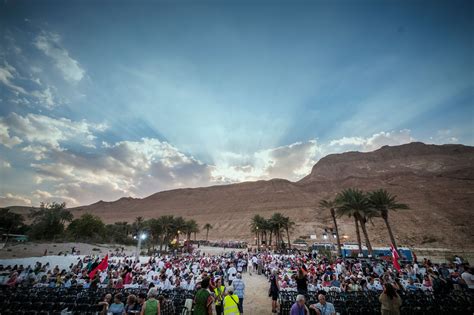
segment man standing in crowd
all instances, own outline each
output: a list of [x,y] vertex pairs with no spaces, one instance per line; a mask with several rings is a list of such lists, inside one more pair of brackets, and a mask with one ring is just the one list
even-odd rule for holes
[[245,284],[242,278],[242,274],[241,273],[237,273],[236,277],[233,282],[234,292],[238,297],[239,298],[238,302],[238,308],[241,315],[243,314],[243,303],[245,291]]
[[231,286],[233,281],[234,280],[237,273],[237,271],[234,265],[234,263],[231,263],[229,269],[227,271],[228,278],[228,282],[229,286]]
[[200,289],[196,292],[194,300],[195,305],[193,315],[212,315],[212,308],[214,300],[209,291],[210,278],[206,277],[200,282]]

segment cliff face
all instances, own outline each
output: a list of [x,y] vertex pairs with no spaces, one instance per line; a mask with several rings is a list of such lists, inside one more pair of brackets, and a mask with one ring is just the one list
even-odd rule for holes
[[[419,142],[406,145],[382,148],[369,153],[351,152],[329,155],[320,160],[313,168],[311,174],[295,183],[279,179],[191,189],[182,189],[159,192],[143,199],[123,198],[113,202],[101,202],[71,209],[76,216],[89,211],[98,215],[108,222],[131,221],[138,216],[149,218],[166,214],[177,215],[196,219],[199,224],[211,223],[215,227],[210,234],[210,239],[254,239],[249,230],[250,218],[257,213],[267,217],[278,211],[290,216],[297,224],[293,233],[294,237],[311,234],[321,235],[323,228],[332,226],[328,212],[317,208],[319,201],[324,198],[331,198],[344,188],[354,187],[364,190],[383,188],[398,196],[399,201],[410,205],[410,209],[391,214],[391,221],[399,242],[407,245],[472,247],[469,241],[474,239],[474,233],[470,226],[474,215],[474,147],[458,145],[426,145]],[[376,218],[373,225],[369,225],[369,232],[374,244],[388,245],[388,238],[382,220]],[[355,241],[354,227],[351,220],[343,218],[341,222],[341,234],[347,235],[351,241]]]

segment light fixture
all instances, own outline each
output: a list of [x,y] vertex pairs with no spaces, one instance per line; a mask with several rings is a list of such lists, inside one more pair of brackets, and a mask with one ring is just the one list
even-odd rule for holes
[[140,236],[141,239],[144,240],[148,237],[147,236],[145,233],[142,233]]

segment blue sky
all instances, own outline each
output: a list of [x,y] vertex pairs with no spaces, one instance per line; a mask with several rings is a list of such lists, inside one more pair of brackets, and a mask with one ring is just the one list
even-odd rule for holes
[[160,190],[210,185],[278,177],[297,181],[309,172],[313,164],[326,154],[351,150],[370,151],[386,144],[395,145],[414,141],[473,144],[474,26],[473,3],[468,1],[83,1],[5,1],[0,6],[0,175],[0,206],[15,204],[35,205],[42,201],[63,200],[72,206],[128,196],[143,197]]

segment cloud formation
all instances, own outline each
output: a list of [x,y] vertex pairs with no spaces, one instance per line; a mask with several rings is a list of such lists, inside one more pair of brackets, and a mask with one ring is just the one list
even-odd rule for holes
[[1,143],[8,147],[11,147],[24,141],[31,143],[35,143],[52,148],[60,149],[60,143],[68,142],[68,144],[77,143],[87,147],[94,147],[95,131],[103,131],[108,127],[104,124],[95,124],[89,123],[84,120],[80,121],[75,121],[65,118],[53,118],[49,116],[37,114],[27,114],[23,116],[15,113],[12,113],[5,117],[0,117],[0,135]]
[[28,197],[20,195],[16,195],[11,193],[6,193],[6,194],[2,196],[0,194],[0,207],[13,206],[13,205],[20,206],[31,206],[32,202]]
[[336,149],[336,151],[345,150],[343,151],[353,150],[365,152],[375,150],[385,145],[393,146],[408,143],[415,141],[415,140],[411,135],[411,131],[407,129],[398,131],[380,132],[373,135],[369,137],[344,137],[330,141],[328,146]]
[[98,200],[114,200],[124,196],[144,197],[158,191],[184,187],[194,187],[262,179],[281,178],[296,181],[308,174],[315,163],[324,155],[349,150],[369,151],[377,149],[384,145],[397,145],[414,141],[409,130],[380,132],[368,137],[345,137],[333,140],[326,144],[313,140],[260,150],[252,154],[244,155],[232,152],[225,152],[213,163],[207,164],[180,150],[168,142],[146,137],[136,141],[120,141],[113,143],[102,142],[98,147],[98,134],[106,129],[106,125],[36,114],[21,115],[13,113],[5,117],[0,117],[0,135],[3,145],[13,149],[31,160],[30,167],[34,174],[36,188],[28,198],[9,192],[4,196],[3,201],[31,202],[35,204],[41,201],[65,201],[71,206],[92,203]]
[[242,155],[230,152],[224,153],[213,168],[212,174],[214,181],[219,182],[228,183],[252,180],[256,180],[276,178],[282,178],[290,180],[297,180],[308,174],[315,162],[319,159],[321,149],[316,140],[310,140],[306,142],[298,142],[291,144],[270,149],[260,150],[251,155]]
[[74,59],[70,56],[68,51],[61,44],[61,38],[58,34],[44,31],[36,37],[35,42],[35,46],[54,61],[56,67],[62,74],[64,78],[68,81],[73,82],[77,82],[81,81],[85,74],[85,70],[81,67],[78,61]]

